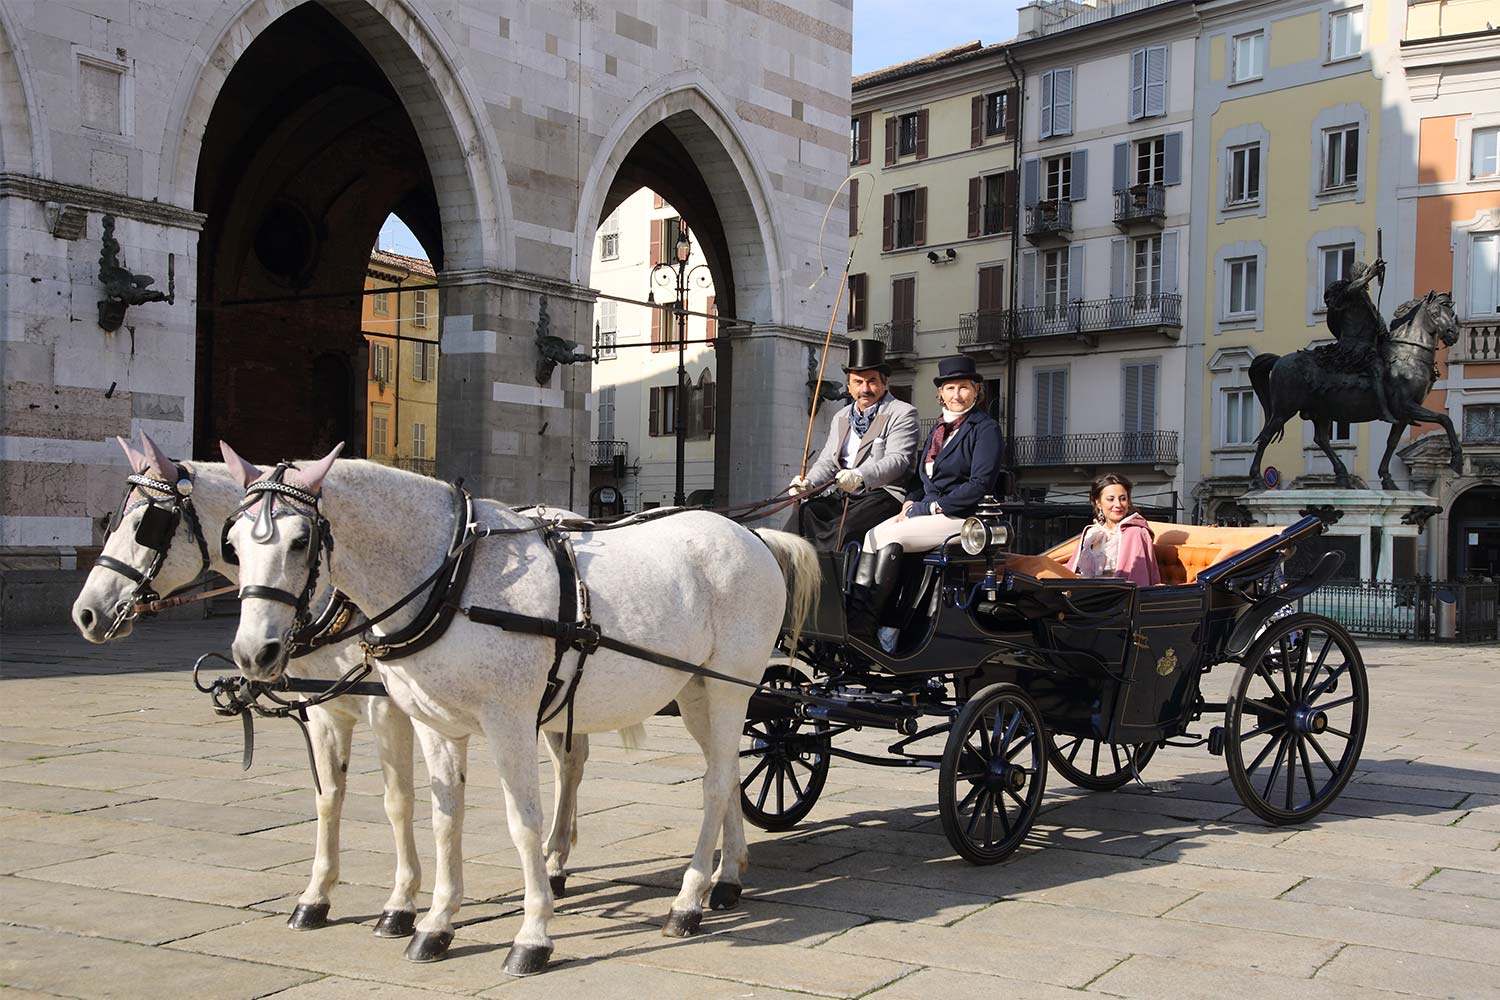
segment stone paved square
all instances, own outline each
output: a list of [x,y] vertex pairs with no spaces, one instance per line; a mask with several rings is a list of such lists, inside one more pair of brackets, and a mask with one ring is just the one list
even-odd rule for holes
[[[254,769],[240,772],[240,723],[215,717],[189,683],[188,666],[199,652],[226,646],[232,622],[149,623],[123,645],[94,648],[67,632],[7,632],[0,659],[0,996],[379,998],[491,997],[688,998],[874,997],[880,1000],[1102,997],[1239,997],[1259,992],[1311,998],[1500,997],[1500,648],[1363,643],[1373,694],[1371,726],[1358,776],[1328,811],[1306,827],[1268,828],[1239,807],[1221,762],[1203,750],[1164,749],[1145,772],[1156,790],[1080,793],[1055,776],[1029,844],[1004,865],[977,869],[953,857],[936,821],[936,776],[836,762],[821,800],[801,826],[781,835],[749,830],[753,849],[742,907],[705,916],[702,936],[678,942],[658,933],[697,831],[697,751],[675,718],[652,721],[644,749],[627,752],[612,734],[598,737],[581,794],[580,840],[553,927],[558,954],[545,976],[511,981],[501,965],[519,918],[521,880],[486,748],[475,745],[465,838],[467,899],[451,957],[432,966],[404,962],[403,943],[371,935],[394,862],[370,734],[357,730],[332,926],[297,934],[283,924],[305,882],[314,848],[311,779],[293,726],[259,723]],[[418,844],[430,888],[430,813],[418,758]],[[844,738],[851,749],[877,753],[888,740],[869,730]],[[1210,696],[1229,679],[1221,670],[1204,685]],[[539,763],[549,803],[551,767]]]

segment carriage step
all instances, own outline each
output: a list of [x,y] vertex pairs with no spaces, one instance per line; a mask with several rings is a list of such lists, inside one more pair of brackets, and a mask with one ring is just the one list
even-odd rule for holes
[[1207,749],[1212,755],[1219,756],[1223,756],[1225,743],[1224,727],[1220,726],[1214,726],[1210,730],[1207,740]]

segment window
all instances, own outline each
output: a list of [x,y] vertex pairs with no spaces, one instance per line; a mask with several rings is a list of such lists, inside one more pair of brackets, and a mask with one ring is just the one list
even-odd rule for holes
[[1238,36],[1234,40],[1232,82],[1238,83],[1258,79],[1263,76],[1265,63],[1265,33],[1261,31]]
[[370,438],[370,447],[369,452],[371,456],[386,456],[388,452],[388,415],[386,406],[372,409],[371,417]]
[[619,240],[620,226],[617,214],[613,213],[600,224],[599,235],[599,251],[601,260],[614,260],[619,258]]
[[1330,437],[1331,442],[1335,444],[1351,444],[1353,440],[1352,431],[1352,426],[1349,422],[1343,421],[1334,421],[1331,427]]
[[1006,231],[1010,228],[1006,191],[1008,174],[993,174],[983,178],[984,189],[980,235],[990,235]]
[[853,116],[851,120],[850,139],[850,165],[856,165],[860,163],[860,154],[862,141],[867,142],[869,137],[863,133],[866,127],[863,116]]
[[1060,436],[1066,433],[1067,419],[1067,369],[1062,369],[1039,370],[1035,373],[1036,391],[1036,420],[1035,433],[1039,436]]
[[868,293],[868,281],[866,273],[855,273],[848,276],[848,304],[847,331],[864,331],[866,324]]
[[676,258],[676,248],[679,237],[687,232],[687,228],[681,217],[674,217],[663,220],[663,238],[662,251],[664,260],[675,262]]
[[437,345],[433,343],[420,342],[413,345],[413,380],[423,382],[433,380],[436,376]]
[[596,398],[596,411],[598,423],[598,430],[597,439],[604,441],[615,441],[615,403],[616,389],[613,385],[599,388]]
[[388,317],[390,314],[389,292],[378,292],[373,297],[373,315],[381,317]]
[[1013,91],[1002,91],[985,95],[984,118],[985,135],[989,137],[1008,134],[1010,129],[1011,105],[1014,95]]
[[615,358],[617,354],[617,301],[600,299],[596,304],[596,317],[598,344],[598,354],[600,358]]
[[371,357],[371,379],[380,383],[387,383],[391,381],[392,369],[392,350],[390,345],[382,343],[377,343],[372,346]]
[[663,436],[674,435],[676,431],[676,403],[677,385],[660,387],[659,422],[657,428],[653,433],[657,436]]
[[1253,389],[1247,388],[1225,390],[1225,417],[1223,443],[1228,446],[1248,446],[1253,444],[1259,431],[1259,418],[1258,405]]
[[1354,7],[1329,13],[1328,61],[1333,61],[1355,57],[1361,53],[1363,45],[1362,32],[1362,7]]
[[1325,289],[1335,281],[1347,278],[1355,258],[1355,246],[1351,244],[1339,245],[1320,248],[1320,289]]
[[1153,46],[1132,52],[1130,84],[1130,120],[1165,115],[1165,104],[1167,69],[1167,46]]
[[1072,154],[1048,158],[1044,161],[1045,179],[1045,200],[1054,201],[1071,201],[1071,180]]
[[1047,250],[1042,254],[1043,288],[1043,305],[1048,317],[1056,316],[1064,310],[1069,297],[1069,254],[1066,249]]
[[1072,111],[1072,94],[1073,72],[1071,68],[1050,70],[1041,75],[1040,138],[1073,134]]
[[1463,442],[1468,443],[1500,443],[1500,404],[1483,404],[1467,405],[1463,407]]
[[412,427],[411,448],[411,458],[424,459],[428,457],[427,446],[427,425],[419,422],[414,422]]
[[1231,259],[1227,261],[1228,289],[1226,314],[1228,318],[1243,318],[1252,317],[1258,313],[1258,259],[1253,257]]
[[1470,245],[1468,285],[1469,289],[1468,318],[1500,314],[1500,233],[1472,234]]
[[908,190],[895,194],[895,228],[894,245],[897,249],[916,245],[915,235],[916,203],[917,194],[915,190]]
[[1226,201],[1228,205],[1238,205],[1253,204],[1259,201],[1261,184],[1261,147],[1256,144],[1229,149],[1229,175]]
[[1144,308],[1156,301],[1161,292],[1162,272],[1162,236],[1158,234],[1134,240],[1132,274],[1134,302],[1136,308]]
[[1358,182],[1359,127],[1355,125],[1346,125],[1324,130],[1322,188],[1325,192],[1339,190],[1355,186]]
[[919,128],[919,115],[917,111],[899,116],[898,155],[911,155],[917,153]]
[[1500,128],[1474,129],[1471,141],[1471,178],[1476,179],[1500,176],[1500,156],[1497,156],[1497,146],[1500,146]]
[[1136,158],[1135,183],[1142,185],[1162,185],[1165,181],[1166,154],[1164,136],[1158,136],[1136,142]]

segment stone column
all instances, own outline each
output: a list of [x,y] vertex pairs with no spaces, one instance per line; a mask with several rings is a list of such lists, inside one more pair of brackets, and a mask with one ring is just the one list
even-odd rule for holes
[[589,350],[593,294],[588,289],[535,275],[487,270],[447,271],[440,276],[443,329],[439,365],[437,472],[442,479],[464,477],[466,487],[479,496],[492,497],[517,506],[540,502],[586,512],[591,402],[590,364],[558,365],[540,385],[536,378],[538,321],[545,301],[548,333]]

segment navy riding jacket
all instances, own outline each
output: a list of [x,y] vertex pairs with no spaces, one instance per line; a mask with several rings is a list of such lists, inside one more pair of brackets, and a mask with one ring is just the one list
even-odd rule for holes
[[1001,471],[1002,433],[996,420],[978,408],[971,411],[952,439],[938,452],[931,475],[926,470],[925,459],[936,425],[929,433],[918,454],[918,478],[904,498],[915,503],[907,515],[914,516],[931,514],[930,505],[936,502],[945,516],[966,517],[974,512],[983,498],[994,491]]

